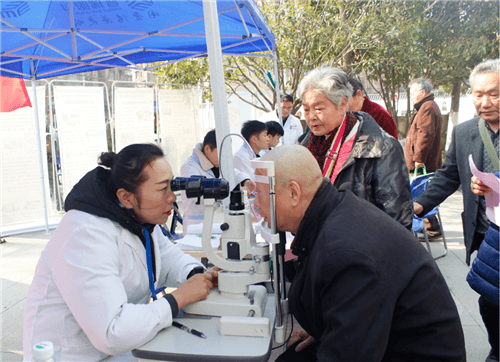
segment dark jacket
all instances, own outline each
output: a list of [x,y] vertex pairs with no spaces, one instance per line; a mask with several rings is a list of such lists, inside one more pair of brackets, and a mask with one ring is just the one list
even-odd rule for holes
[[396,220],[408,229],[412,229],[413,204],[408,176],[408,171],[404,161],[403,149],[398,141],[382,130],[371,116],[362,112],[353,112],[360,122],[359,128],[355,139],[352,151],[335,180],[334,185],[338,190],[350,190],[356,195],[370,202]]
[[499,247],[499,228],[496,224],[491,223],[489,228],[474,260],[470,271],[467,277],[467,281],[473,290],[474,290],[492,302],[499,305],[499,264],[500,260]]
[[424,207],[424,211],[419,216],[424,215],[443,202],[447,197],[451,195],[462,185],[462,189],[464,208],[462,215],[462,221],[464,232],[464,240],[466,248],[466,263],[470,266],[470,256],[473,251],[478,250],[481,239],[473,245],[473,238],[477,227],[479,196],[473,194],[470,188],[472,173],[470,169],[468,158],[471,153],[475,163],[479,170],[483,170],[483,145],[478,127],[479,116],[466,122],[459,124],[453,128],[451,143],[446,156],[443,168],[437,171],[425,191],[416,201]]
[[428,172],[433,172],[438,169],[440,169],[442,164],[441,130],[443,122],[439,107],[434,100],[434,95],[431,94],[415,105],[417,112],[413,115],[405,143],[404,152],[406,163],[409,170],[413,172],[415,162],[424,163]]
[[291,247],[297,257],[297,272],[290,288],[289,298],[291,311],[301,326],[318,341],[317,352],[318,361],[455,361],[465,361],[464,339],[457,309],[444,279],[432,258],[406,229],[371,204],[356,197],[350,191],[338,191],[325,179],[306,212]]

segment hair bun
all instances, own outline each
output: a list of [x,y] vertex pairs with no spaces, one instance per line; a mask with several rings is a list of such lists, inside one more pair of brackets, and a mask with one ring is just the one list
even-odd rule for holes
[[114,152],[102,152],[98,160],[98,164],[109,168],[112,168],[116,158],[117,154]]

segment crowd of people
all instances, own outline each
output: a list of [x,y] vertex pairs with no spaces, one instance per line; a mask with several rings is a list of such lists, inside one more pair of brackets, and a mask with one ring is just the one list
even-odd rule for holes
[[[461,187],[464,200],[463,226],[467,265],[474,251],[480,250],[466,281],[480,294],[479,306],[491,347],[486,362],[498,361],[499,323],[499,224],[488,210],[485,195],[497,192],[471,173],[469,154],[481,172],[499,175],[499,109],[500,59],[479,63],[469,77],[477,117],[454,127],[450,147],[442,164],[441,130],[443,121],[429,81],[418,78],[409,83],[411,101],[415,109],[403,149],[398,139],[396,123],[388,112],[365,96],[362,84],[339,69],[325,65],[309,71],[299,83],[296,101],[289,94],[281,97],[281,120],[277,109],[242,125],[241,134],[245,141],[233,158],[236,185],[256,193],[255,205],[266,222],[270,220],[269,186],[259,181],[266,171],[250,167],[250,160],[258,157],[275,162],[277,230],[292,233],[293,273],[289,295],[290,311],[299,323],[279,361],[466,361],[464,337],[458,312],[446,282],[431,255],[422,247],[412,230],[413,215],[423,216]],[[130,351],[150,340],[162,329],[170,326],[182,307],[206,298],[218,275],[218,269],[207,269],[168,240],[160,228],[171,216],[176,198],[169,185],[174,175],[161,149],[153,145],[135,143],[117,153],[102,153],[98,166],[81,179],[65,199],[66,214],[42,254],[26,302],[24,333],[24,357],[29,361],[33,344],[41,340],[52,340],[58,361],[100,360],[112,355],[130,358]],[[211,178],[220,178],[216,131],[210,130],[181,167],[181,176],[200,175]],[[188,226],[203,222],[203,206],[182,194],[184,234]],[[424,168],[434,175],[426,191],[414,201],[411,195],[410,177]],[[303,108],[306,130],[291,111],[299,102]],[[178,287],[172,293],[160,295],[166,285]],[[428,220],[429,234],[436,230],[436,220]]]

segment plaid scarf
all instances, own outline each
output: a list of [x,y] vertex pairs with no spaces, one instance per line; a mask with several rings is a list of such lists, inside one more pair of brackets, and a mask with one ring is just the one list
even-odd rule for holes
[[[325,163],[326,155],[335,137],[330,137],[337,133],[340,127],[340,125],[330,133],[328,137],[322,136],[316,136],[311,133],[310,139],[307,147],[313,155],[317,161],[322,171]],[[341,146],[345,141],[347,136],[351,131],[356,123],[357,119],[352,112],[346,112],[346,126],[341,142]],[[335,163],[333,166],[335,167]]]

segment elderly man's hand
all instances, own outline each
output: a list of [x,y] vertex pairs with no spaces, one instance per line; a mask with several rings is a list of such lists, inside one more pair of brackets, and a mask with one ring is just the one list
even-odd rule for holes
[[414,214],[418,215],[419,214],[423,212],[424,210],[423,206],[420,204],[416,202],[413,203],[414,207]]
[[305,330],[302,329],[295,331],[292,334],[292,335],[288,344],[288,346],[291,346],[298,341],[304,341],[300,343],[299,343],[294,351],[299,352],[308,346],[314,343],[315,339],[311,336],[305,331]]
[[483,184],[484,183],[475,176],[472,176],[471,181],[471,190],[475,195],[482,196],[490,192],[493,192],[491,188]]

